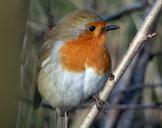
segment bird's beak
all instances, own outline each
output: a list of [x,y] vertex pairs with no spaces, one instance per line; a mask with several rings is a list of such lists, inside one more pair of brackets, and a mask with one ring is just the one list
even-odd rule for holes
[[106,25],[108,26],[104,27],[104,30],[107,31],[118,29],[121,28],[119,26],[115,25]]

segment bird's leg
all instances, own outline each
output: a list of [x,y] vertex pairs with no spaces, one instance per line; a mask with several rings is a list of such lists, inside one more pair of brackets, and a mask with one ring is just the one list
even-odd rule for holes
[[58,128],[62,127],[61,123],[62,125],[61,118],[60,110],[56,109],[56,128]]
[[65,117],[65,128],[68,128],[68,113],[66,111],[64,115]]
[[112,73],[111,72],[108,76],[110,81],[115,79],[115,75]]
[[105,103],[102,101],[98,95],[95,95],[91,97],[95,100],[95,101],[97,108],[99,112],[102,111],[105,113],[104,108]]
[[57,128],[68,128],[68,117],[67,112],[63,112],[58,109],[56,109],[57,116],[56,121],[57,119],[56,124]]

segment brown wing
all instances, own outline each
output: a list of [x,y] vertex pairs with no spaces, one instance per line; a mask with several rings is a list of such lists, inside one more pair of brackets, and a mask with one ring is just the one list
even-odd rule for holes
[[38,86],[37,82],[39,73],[41,69],[41,64],[48,56],[51,51],[52,47],[53,47],[53,43],[49,41],[45,43],[42,47],[39,53],[37,65],[36,71],[34,77],[34,82],[33,82],[35,87],[35,91],[33,101],[33,107],[34,109],[38,109],[39,108],[42,101],[42,98],[38,90]]

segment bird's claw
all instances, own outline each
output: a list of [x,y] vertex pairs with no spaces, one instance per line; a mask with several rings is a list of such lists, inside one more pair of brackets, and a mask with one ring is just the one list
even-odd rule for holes
[[101,112],[101,111],[105,113],[103,114],[107,113],[104,111],[104,107],[105,103],[101,100],[99,96],[95,95],[96,96],[92,96],[95,101],[95,103],[99,112]]
[[108,76],[110,81],[114,80],[115,79],[115,75],[112,73],[110,73],[109,76]]

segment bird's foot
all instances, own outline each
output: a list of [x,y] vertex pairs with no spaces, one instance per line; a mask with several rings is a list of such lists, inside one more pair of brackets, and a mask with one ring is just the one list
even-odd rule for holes
[[100,98],[98,95],[95,95],[91,97],[95,100],[95,103],[99,112],[101,112],[101,111],[105,113],[103,114],[107,113],[104,111],[104,106],[105,104]]
[[109,76],[108,76],[110,81],[114,80],[115,79],[115,75],[112,73],[110,73]]

